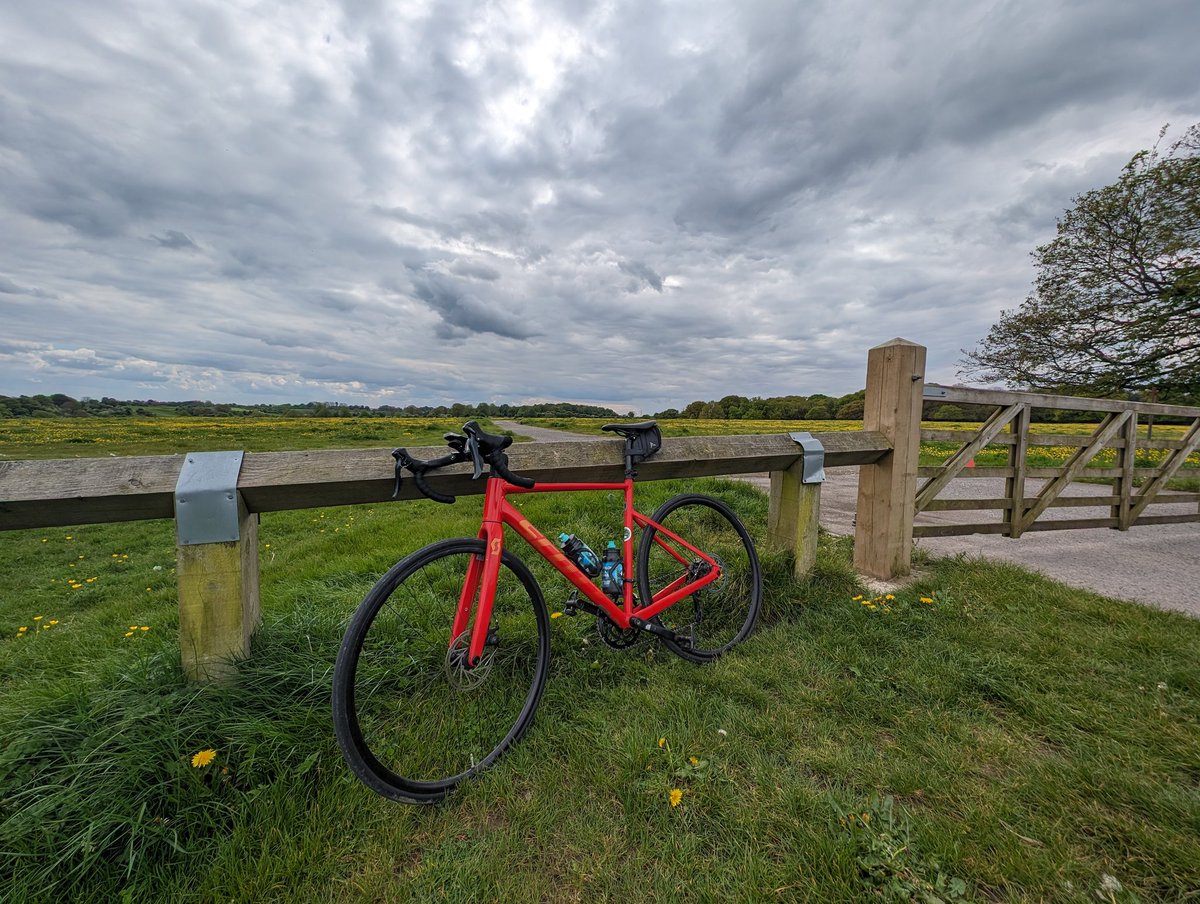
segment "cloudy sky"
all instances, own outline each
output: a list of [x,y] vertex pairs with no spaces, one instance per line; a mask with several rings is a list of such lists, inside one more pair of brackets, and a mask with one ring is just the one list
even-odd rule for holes
[[957,381],[957,362],[1004,309],[1019,305],[1033,278],[1029,255],[1076,193],[1113,181],[1125,161],[1170,121],[1173,135],[1200,118],[1200,4],[1193,0],[838,0],[834,2],[427,2],[0,0],[0,393],[230,401],[333,401],[394,404],[569,399],[644,411],[730,394],[845,393],[863,386],[866,349],[897,335],[928,345],[930,380]]

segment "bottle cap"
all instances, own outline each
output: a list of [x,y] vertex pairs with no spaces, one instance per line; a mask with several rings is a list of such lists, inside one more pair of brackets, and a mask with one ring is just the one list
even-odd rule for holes
[[616,549],[617,547],[615,541],[609,540],[607,543],[607,548],[612,549]]
[[566,543],[570,538],[570,536],[564,532],[559,534],[559,540],[560,544]]

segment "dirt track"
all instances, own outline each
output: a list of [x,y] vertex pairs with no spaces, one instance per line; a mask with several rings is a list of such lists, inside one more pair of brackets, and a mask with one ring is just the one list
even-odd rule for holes
[[[1041,572],[1068,585],[1088,589],[1104,595],[1200,616],[1200,523],[1138,527],[1124,533],[1107,528],[1027,533],[1015,541],[995,534],[919,539],[918,546],[937,556],[961,554],[1009,561]],[[821,525],[836,534],[852,534],[857,495],[858,468],[830,468],[822,488]],[[993,498],[1003,496],[1003,479],[952,480],[940,498]],[[603,438],[521,425],[505,421],[494,421],[501,426],[540,441],[591,441]],[[918,517],[919,524],[950,523],[979,523],[1000,518],[998,512],[933,512]],[[1044,517],[1084,518],[1108,515],[1108,508],[1050,509]],[[1112,491],[1106,487],[1075,482],[1064,496],[1107,495]],[[769,485],[765,474],[744,477],[764,489]],[[1041,488],[1038,481],[1028,481],[1027,493],[1034,494]],[[1181,506],[1168,509],[1174,514],[1186,510]]]

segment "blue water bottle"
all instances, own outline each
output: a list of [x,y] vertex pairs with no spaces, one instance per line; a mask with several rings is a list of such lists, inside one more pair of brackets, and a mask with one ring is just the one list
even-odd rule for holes
[[614,540],[608,541],[602,566],[602,591],[616,599],[622,596],[624,579],[623,572],[623,565],[621,553]]
[[580,539],[574,535],[560,533],[559,542],[564,553],[587,577],[594,578],[601,574],[601,564],[595,553]]

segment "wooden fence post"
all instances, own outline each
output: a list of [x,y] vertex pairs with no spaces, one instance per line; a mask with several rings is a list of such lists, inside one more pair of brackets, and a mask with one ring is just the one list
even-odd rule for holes
[[804,578],[815,564],[818,536],[821,483],[802,484],[803,458],[799,459],[786,470],[771,471],[768,522],[768,541],[774,545],[792,551],[794,558],[793,572],[796,578]]
[[241,493],[236,489],[243,453],[188,453],[174,492],[177,533],[177,574],[180,615],[180,650],[183,669],[188,680],[222,680],[232,677],[236,669],[234,660],[249,656],[251,635],[261,619],[257,530],[258,516],[249,512]]
[[868,354],[864,419],[864,430],[880,432],[890,441],[893,449],[876,463],[860,466],[855,536],[854,565],[859,571],[874,577],[888,579],[907,574],[910,570],[926,355],[926,347],[898,338],[871,349]]

